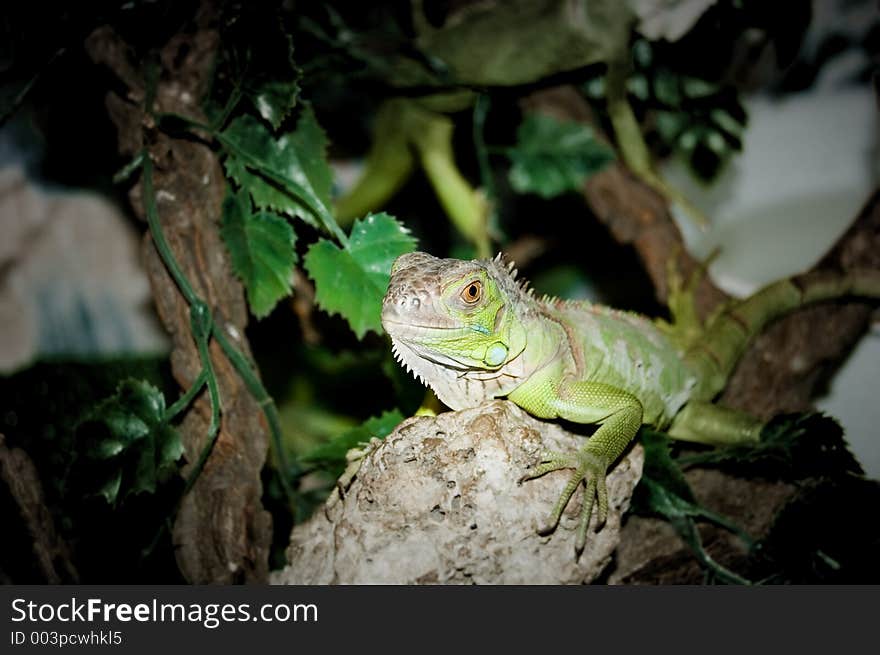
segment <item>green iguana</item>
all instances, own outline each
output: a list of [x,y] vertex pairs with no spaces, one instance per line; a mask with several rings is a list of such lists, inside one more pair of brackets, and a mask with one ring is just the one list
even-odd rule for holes
[[725,306],[701,325],[694,318],[692,298],[674,275],[670,302],[674,323],[654,322],[643,316],[587,302],[535,297],[526,282],[516,281],[516,270],[499,256],[492,260],[468,261],[438,258],[419,252],[402,255],[394,263],[382,311],[382,323],[392,340],[394,356],[454,411],[497,398],[507,398],[537,417],[599,425],[578,453],[543,453],[540,465],[523,479],[531,479],[562,468],[574,469],[542,533],[552,533],[575,490],[584,482],[585,492],[576,540],[577,551],[583,550],[594,504],[598,502],[598,527],[604,524],[608,508],[605,475],[644,423],[665,431],[674,438],[716,445],[756,442],[764,425],[752,416],[712,404],[749,342],[768,322],[804,304],[849,295],[880,298],[880,273],[870,272],[837,276],[807,275],[771,284],[749,298]]

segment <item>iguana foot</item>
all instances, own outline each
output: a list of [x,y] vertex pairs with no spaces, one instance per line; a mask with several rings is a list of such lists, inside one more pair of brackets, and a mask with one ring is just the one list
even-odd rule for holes
[[597,528],[605,524],[608,511],[608,499],[605,479],[608,466],[605,460],[589,450],[585,449],[575,453],[566,453],[544,452],[541,456],[541,463],[534,471],[524,476],[521,481],[534,479],[552,471],[570,468],[574,470],[563,490],[546,524],[537,531],[543,535],[551,533],[556,529],[562,514],[579,485],[584,482],[585,489],[575,546],[578,553],[582,552],[585,546],[587,532],[595,501],[598,500],[598,515]]

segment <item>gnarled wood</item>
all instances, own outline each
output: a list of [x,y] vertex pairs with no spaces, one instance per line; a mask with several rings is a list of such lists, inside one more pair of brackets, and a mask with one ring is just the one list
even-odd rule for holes
[[[130,59],[129,50],[109,28],[101,28],[90,36],[86,45],[93,59],[109,66],[129,86],[126,99],[110,93],[106,104],[118,131],[120,152],[132,157],[146,142],[155,167],[154,183],[160,222],[172,252],[197,294],[207,302],[220,329],[224,329],[240,350],[250,354],[244,333],[248,318],[242,287],[233,273],[219,233],[219,222],[226,185],[217,154],[193,138],[174,138],[155,129],[150,118],[142,112],[143,83]],[[182,502],[173,531],[178,563],[187,580],[196,583],[260,582],[266,580],[272,518],[261,506],[262,487],[260,477],[268,446],[267,428],[260,408],[216,343],[209,347],[219,386],[223,419],[214,449],[194,487]],[[210,70],[219,43],[210,12],[202,9],[194,32],[177,34],[159,53],[160,73],[154,111],[172,112],[203,120],[199,107],[208,87]],[[192,385],[202,368],[191,332],[189,307],[160,258],[148,233],[144,241],[144,256],[159,316],[172,338],[171,370],[183,390]],[[189,471],[205,445],[211,411],[208,393],[202,393],[187,412],[180,427]],[[131,191],[132,207],[143,218],[142,187],[138,183]]]

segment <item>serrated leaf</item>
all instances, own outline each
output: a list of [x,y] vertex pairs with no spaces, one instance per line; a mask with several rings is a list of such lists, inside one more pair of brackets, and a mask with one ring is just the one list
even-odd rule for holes
[[87,454],[96,459],[109,459],[114,457],[120,453],[125,449],[126,444],[119,440],[112,438],[107,438],[98,442],[88,449]]
[[278,80],[267,81],[250,90],[249,95],[259,114],[276,130],[280,127],[284,120],[296,104],[300,91],[298,75],[292,79],[282,81]]
[[714,561],[705,551],[696,523],[697,519],[707,520],[735,533],[750,547],[753,541],[746,533],[727,518],[698,504],[680,468],[670,454],[668,436],[643,427],[641,434],[641,441],[645,450],[645,463],[642,477],[637,486],[633,499],[633,510],[639,514],[663,517],[675,529],[679,536],[691,549],[702,565],[724,582],[743,583],[748,582]]
[[777,416],[766,424],[762,430],[759,442],[755,444],[713,449],[685,457],[680,457],[678,461],[683,466],[725,466],[746,472],[750,475],[762,475],[773,478],[800,479],[815,477],[839,477],[864,474],[861,466],[848,448],[842,428],[834,419],[820,414],[790,414]]
[[359,426],[346,431],[335,438],[311,450],[303,457],[304,461],[314,463],[326,468],[337,470],[344,468],[348,451],[359,446],[366,444],[373,438],[385,438],[404,418],[399,410],[385,411],[379,417],[372,417]]
[[331,211],[332,170],[326,160],[326,138],[310,109],[302,112],[295,130],[275,138],[266,126],[253,116],[245,115],[234,120],[218,137],[228,153],[226,164],[227,174],[252,195],[255,205],[262,209],[270,209],[292,216],[297,216],[313,225],[323,225],[331,234],[339,235],[339,230]]
[[535,193],[544,198],[551,198],[566,192],[579,190],[588,177],[601,170],[614,159],[614,153],[605,145],[595,138],[593,131],[587,126],[572,122],[561,122],[547,115],[531,114],[518,127],[516,145],[506,151],[512,163],[508,178],[513,189],[520,193]]
[[315,193],[325,206],[330,206],[333,181],[333,172],[327,160],[326,153],[328,142],[326,135],[318,123],[311,109],[306,107],[302,113],[295,129],[289,136],[289,145],[283,146],[287,151],[291,149],[296,153],[301,167]]
[[642,429],[641,434],[641,442],[645,450],[645,461],[643,476],[649,478],[667,490],[669,494],[677,496],[690,503],[695,500],[692,492],[681,470],[675,460],[671,456],[669,446],[669,439],[662,434],[648,429]]
[[[237,17],[241,33],[231,40],[237,44],[245,44],[243,53],[239,53],[239,60],[246,62],[245,69],[241,72],[244,93],[264,120],[277,130],[298,102],[302,73],[295,61],[292,35],[285,30],[278,17],[271,12],[262,12],[255,7],[244,9]],[[253,34],[260,34],[260,39],[253,39]]]
[[305,257],[305,267],[316,286],[316,301],[321,308],[331,314],[338,313],[346,319],[359,339],[368,331],[381,332],[380,312],[382,299],[387,289],[392,262],[400,255],[414,250],[416,242],[407,229],[387,213],[369,215],[363,220],[355,221],[347,244],[342,248],[324,238],[312,245]]
[[184,451],[177,431],[165,421],[165,401],[161,392],[150,384],[140,380],[129,379],[120,383],[115,394],[100,402],[77,425],[75,437],[86,445],[82,450],[84,458],[77,463],[81,477],[98,481],[92,493],[103,496],[109,504],[117,504],[129,495],[143,492],[154,493],[158,484],[177,468],[176,463]]
[[223,214],[221,234],[230,253],[234,271],[244,284],[252,313],[259,318],[268,315],[280,299],[290,295],[293,269],[296,262],[295,235],[290,225],[285,219],[266,211],[252,212],[250,200],[246,191],[241,190],[237,193],[228,192],[223,204]]
[[227,157],[223,163],[228,177],[250,193],[254,206],[261,209],[272,211],[291,217],[297,216],[312,227],[319,227],[318,221],[306,204],[301,203],[288,192],[282,185],[274,183],[246,166],[237,157]]

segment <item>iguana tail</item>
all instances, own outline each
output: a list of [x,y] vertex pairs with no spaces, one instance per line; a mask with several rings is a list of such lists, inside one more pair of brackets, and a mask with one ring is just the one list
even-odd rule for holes
[[749,297],[728,305],[708,322],[703,333],[686,351],[684,357],[686,363],[697,375],[699,382],[692,399],[709,400],[722,390],[752,338],[759,334],[770,322],[802,306],[817,302],[851,296],[855,297],[880,298],[880,271],[854,271],[846,274],[810,273],[772,283]]

